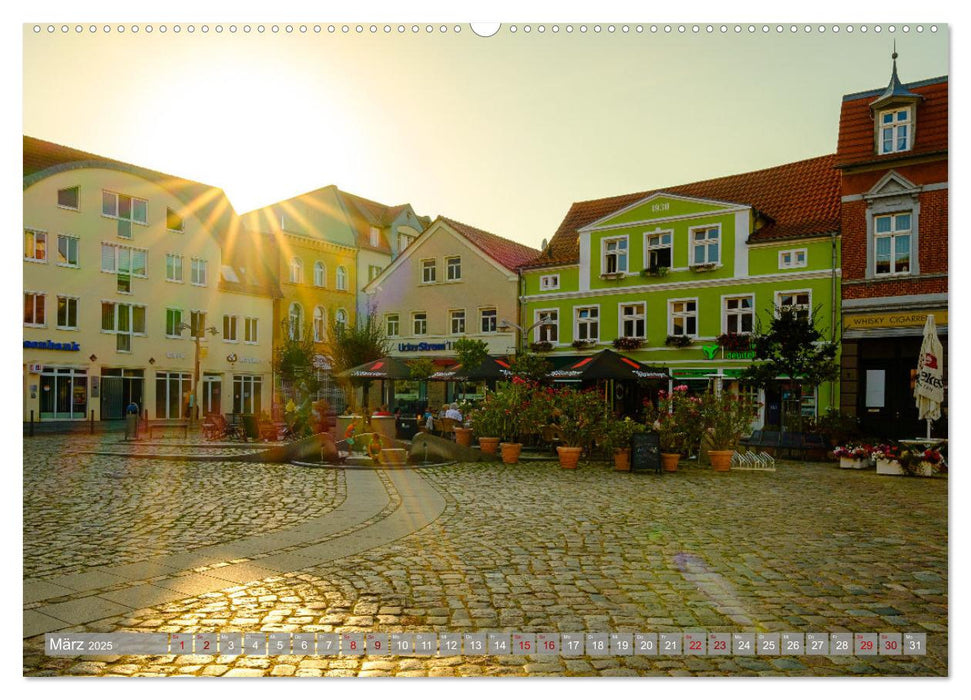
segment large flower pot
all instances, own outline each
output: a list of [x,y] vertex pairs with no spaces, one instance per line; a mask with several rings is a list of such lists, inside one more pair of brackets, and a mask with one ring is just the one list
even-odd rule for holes
[[502,461],[506,464],[514,464],[518,462],[522,447],[522,443],[501,443],[501,455]]
[[561,467],[565,469],[576,469],[579,460],[583,449],[579,447],[557,446],[557,451]]
[[904,475],[906,474],[900,462],[896,460],[877,459],[876,464],[876,473],[884,475]]
[[615,448],[613,451],[613,457],[616,471],[630,471],[630,448]]
[[864,458],[858,458],[858,459],[846,457],[840,457],[840,468],[845,469],[865,469],[868,465],[868,460]]
[[479,443],[481,452],[485,454],[496,454],[498,449],[500,438],[496,437],[479,437]]
[[468,447],[472,445],[472,428],[455,427],[454,429],[455,439],[457,444]]
[[708,454],[713,471],[729,471],[731,467],[731,460],[734,450],[709,450]]
[[663,470],[671,472],[677,471],[680,454],[676,453],[661,453],[661,462]]

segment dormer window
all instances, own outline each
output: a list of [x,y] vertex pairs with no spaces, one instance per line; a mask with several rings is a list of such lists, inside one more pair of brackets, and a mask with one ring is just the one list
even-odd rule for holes
[[885,154],[900,152],[910,150],[912,146],[912,106],[878,112],[880,141],[879,152]]

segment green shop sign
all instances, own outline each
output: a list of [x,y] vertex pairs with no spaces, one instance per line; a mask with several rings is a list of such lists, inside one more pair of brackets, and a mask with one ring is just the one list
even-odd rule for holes
[[706,359],[711,360],[719,359],[730,360],[750,360],[755,358],[755,350],[724,350],[719,358],[719,351],[722,347],[717,344],[703,346],[701,348],[704,353]]

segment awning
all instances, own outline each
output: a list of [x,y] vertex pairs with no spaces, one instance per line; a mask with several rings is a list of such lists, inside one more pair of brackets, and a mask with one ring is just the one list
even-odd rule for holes
[[668,379],[670,375],[665,368],[651,366],[637,361],[608,349],[604,349],[596,354],[584,357],[565,367],[551,371],[548,376],[558,381],[570,381],[604,379],[637,380]]

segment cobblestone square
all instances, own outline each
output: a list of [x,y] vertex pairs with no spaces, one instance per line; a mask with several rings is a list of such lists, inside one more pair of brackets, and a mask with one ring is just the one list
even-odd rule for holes
[[[211,461],[179,461],[178,451],[207,452],[172,440],[172,448],[127,445],[110,435],[35,437],[24,441],[24,674],[32,676],[499,676],[741,675],[766,676],[948,675],[947,480],[878,476],[872,471],[839,470],[834,464],[782,462],[774,473],[716,472],[690,465],[673,474],[622,473],[600,463],[582,463],[576,471],[561,470],[554,460],[512,464],[463,464],[415,470],[337,470],[232,462],[230,452],[211,450]],[[514,655],[504,656],[168,656],[48,657],[43,654],[43,632],[66,631],[368,633],[654,633],[692,631],[735,633],[794,632],[927,633],[927,656],[619,656]]]

